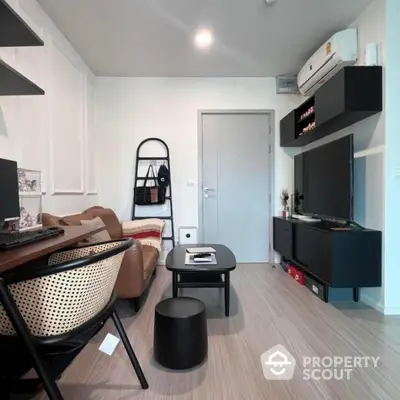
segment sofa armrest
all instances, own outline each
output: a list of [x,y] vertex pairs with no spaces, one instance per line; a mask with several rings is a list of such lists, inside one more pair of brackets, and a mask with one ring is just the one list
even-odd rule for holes
[[134,246],[132,246],[136,251],[136,256],[138,259],[139,263],[143,266],[143,247],[140,241],[136,240],[134,240]]
[[143,256],[143,249],[141,243],[135,240],[135,244],[125,252],[115,286],[115,290],[120,298],[132,298],[139,297],[144,290],[145,282]]

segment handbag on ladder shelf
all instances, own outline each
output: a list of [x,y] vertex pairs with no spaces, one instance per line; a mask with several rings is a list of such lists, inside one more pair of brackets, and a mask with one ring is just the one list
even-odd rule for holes
[[[134,188],[134,201],[136,205],[140,205],[145,206],[151,205],[164,204],[166,200],[166,187],[161,187],[158,185],[158,181],[154,171],[153,165],[150,165],[147,171],[143,186],[139,186]],[[153,181],[153,186],[147,186],[148,181]]]

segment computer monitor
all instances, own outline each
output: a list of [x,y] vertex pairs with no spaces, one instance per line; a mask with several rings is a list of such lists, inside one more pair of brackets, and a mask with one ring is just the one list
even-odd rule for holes
[[19,220],[20,216],[19,195],[18,179],[17,162],[0,158],[0,227],[6,221]]

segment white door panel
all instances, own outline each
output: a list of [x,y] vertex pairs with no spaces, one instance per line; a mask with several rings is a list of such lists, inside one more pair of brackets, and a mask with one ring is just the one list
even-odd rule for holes
[[203,239],[204,243],[219,243],[224,244],[231,248],[239,262],[264,262],[269,261],[269,243],[270,207],[268,199],[270,194],[269,169],[269,134],[270,118],[268,114],[203,114],[202,119],[202,181],[203,211],[202,215]]

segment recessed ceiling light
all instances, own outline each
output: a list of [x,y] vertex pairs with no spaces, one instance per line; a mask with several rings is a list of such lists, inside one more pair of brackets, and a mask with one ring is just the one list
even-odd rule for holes
[[201,49],[205,49],[210,47],[213,43],[214,39],[213,35],[211,31],[207,29],[201,29],[196,32],[194,39],[194,41],[197,47]]

